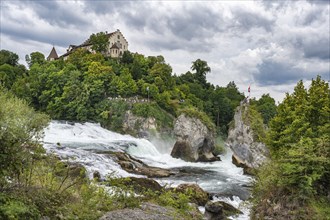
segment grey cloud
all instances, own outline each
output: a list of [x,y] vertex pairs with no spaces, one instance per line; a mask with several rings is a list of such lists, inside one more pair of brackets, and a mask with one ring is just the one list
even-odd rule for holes
[[305,44],[303,48],[304,54],[306,58],[317,58],[321,59],[328,60],[330,59],[330,42],[329,38],[323,38],[316,42],[313,42]]
[[275,61],[269,60],[265,60],[262,64],[258,65],[258,67],[259,73],[255,74],[254,77],[258,84],[263,86],[276,85],[281,85],[293,83],[297,82],[302,79],[310,79],[316,76],[316,74],[320,74],[322,78],[326,78],[326,76],[330,73],[328,72],[318,73],[308,72],[306,71],[301,68],[294,67],[289,63],[280,63]]
[[321,20],[322,18],[323,20],[323,16],[319,16],[322,14],[322,9],[320,8],[317,9],[312,11],[307,14],[304,19],[302,23],[304,25],[310,25],[317,21]]
[[215,45],[211,42],[207,44],[201,41],[192,42],[186,41],[173,40],[163,39],[155,39],[148,42],[148,46],[154,50],[158,51],[162,51],[165,47],[168,50],[183,50],[191,52],[196,52],[205,53],[209,52],[213,49]]
[[51,44],[53,44],[57,46],[66,47],[70,44],[80,43],[84,40],[83,36],[79,36],[77,39],[77,36],[73,33],[68,33],[59,31],[54,33],[55,34],[46,34],[42,33],[42,30],[36,30],[14,26],[2,25],[1,30],[2,34],[6,35],[9,37],[18,41],[24,41],[29,40],[41,42]]
[[178,13],[172,17],[168,17],[167,21],[168,27],[172,33],[186,40],[191,40],[195,38],[200,39],[200,38],[211,37],[216,33],[214,32],[219,32],[223,31],[222,27],[223,21],[221,18],[220,13],[215,13],[207,7],[196,7],[194,8],[179,14]]
[[[156,50],[163,49],[171,50],[178,49],[186,49],[189,51],[208,51],[213,45],[209,40],[217,33],[223,31],[221,23],[221,17],[208,8],[197,4],[194,7],[184,8],[179,12],[174,11],[167,13],[157,13],[157,9],[151,7],[147,4],[141,4],[138,10],[132,8],[123,12],[122,17],[127,26],[131,27],[139,31],[148,31],[154,34],[149,42],[146,42],[147,45]],[[168,35],[174,36],[176,39],[174,40]]]
[[330,58],[330,39],[328,38],[315,35],[311,35],[313,36],[300,36],[292,41],[293,46],[297,49],[301,50],[303,53],[305,58],[316,58],[325,60],[329,60]]
[[85,1],[84,4],[85,8],[85,12],[99,14],[103,14],[103,15],[111,13],[117,13],[119,12],[127,9],[130,8],[133,3],[132,1],[110,1],[98,0],[94,0],[92,1]]
[[307,2],[311,3],[309,4],[322,5],[329,5],[329,0],[307,0]]
[[253,28],[263,28],[265,31],[270,32],[272,31],[275,21],[255,13],[249,12],[250,11],[239,9],[241,10],[237,10],[233,11],[235,17],[233,20],[233,27],[235,27],[241,29],[241,31],[248,31],[252,29]]
[[31,7],[40,18],[45,21],[52,25],[54,25],[67,28],[69,26],[82,28],[87,26],[91,23],[83,16],[77,15],[73,12],[77,9],[71,6],[69,8],[65,1],[21,1],[25,7]]

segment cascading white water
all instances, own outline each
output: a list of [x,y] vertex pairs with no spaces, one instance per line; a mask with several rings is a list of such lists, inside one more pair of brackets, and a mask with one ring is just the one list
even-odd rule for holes
[[[94,123],[69,123],[56,121],[52,121],[49,126],[45,129],[44,146],[47,152],[52,152],[60,156],[61,158],[80,163],[85,166],[91,178],[96,170],[103,176],[109,175],[124,176],[138,176],[126,172],[105,153],[112,151],[118,151],[125,152],[141,160],[151,166],[174,169],[183,171],[183,174],[177,175],[169,178],[155,179],[160,183],[174,186],[187,182],[199,184],[206,191],[220,194],[218,198],[232,204],[237,207],[241,200],[237,195],[242,197],[248,192],[242,189],[244,185],[248,185],[251,181],[250,177],[243,175],[243,170],[232,164],[231,159],[231,152],[229,149],[227,154],[221,156],[222,161],[218,161],[210,163],[193,163],[173,158],[169,155],[170,149],[165,151],[168,153],[160,153],[155,145],[146,139],[138,139],[128,135],[123,135],[104,129],[99,125]],[[248,215],[248,209],[243,208],[244,214],[239,219],[246,219]],[[169,144],[168,148],[173,147]],[[166,142],[162,147],[166,146]],[[230,195],[232,199],[228,198]]]

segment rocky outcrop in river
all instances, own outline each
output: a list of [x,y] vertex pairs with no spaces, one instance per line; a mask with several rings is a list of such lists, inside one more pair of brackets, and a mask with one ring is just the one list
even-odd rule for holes
[[243,213],[231,205],[221,201],[208,201],[206,205],[205,206],[205,212],[204,214],[207,220],[220,220],[229,219],[226,217],[238,215]]
[[174,173],[167,169],[149,166],[144,163],[140,160],[136,159],[129,155],[125,153],[121,152],[114,152],[115,160],[121,167],[123,169],[130,173],[138,174],[140,175],[144,175],[150,178],[158,178],[167,177],[174,174]]
[[256,140],[254,132],[250,125],[249,121],[243,119],[247,117],[249,104],[243,102],[236,110],[234,117],[233,126],[229,130],[229,132],[226,144],[232,149],[233,153],[233,163],[239,167],[243,167],[246,173],[251,173],[251,170],[259,167],[266,160],[269,155],[269,151],[265,144]]
[[174,134],[177,140],[175,144],[171,153],[171,157],[180,158],[186,161],[194,162],[201,161],[206,162],[219,160],[219,157],[214,156],[213,152],[215,148],[215,141],[214,134],[202,123],[200,119],[194,117],[190,117],[182,113],[175,121],[174,130]]

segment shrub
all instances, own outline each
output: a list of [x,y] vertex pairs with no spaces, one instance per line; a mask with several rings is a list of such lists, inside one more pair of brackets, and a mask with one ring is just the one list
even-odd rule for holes
[[210,131],[215,132],[216,130],[216,128],[214,124],[210,118],[205,113],[200,111],[195,108],[191,107],[187,108],[181,109],[179,111],[179,114],[186,114],[186,115],[191,117],[195,117],[201,120],[201,121]]

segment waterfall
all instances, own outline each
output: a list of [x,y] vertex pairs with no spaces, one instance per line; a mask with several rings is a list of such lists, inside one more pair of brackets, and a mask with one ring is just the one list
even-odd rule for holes
[[[149,140],[136,138],[129,135],[122,135],[102,128],[99,124],[93,123],[70,123],[58,121],[52,121],[48,127],[43,131],[45,135],[43,141],[44,147],[48,153],[54,153],[64,159],[84,165],[90,177],[97,171],[103,176],[109,175],[125,177],[138,175],[128,173],[124,170],[109,156],[108,152],[125,152],[141,160],[151,166],[172,169],[184,172],[183,174],[172,176],[167,178],[155,179],[161,184],[167,184],[172,186],[176,186],[182,183],[197,183],[206,191],[219,194],[217,198],[225,201],[241,209],[238,205],[242,200],[247,192],[244,186],[249,185],[252,179],[243,174],[243,170],[232,164],[231,159],[232,154],[230,149],[227,149],[227,153],[221,156],[222,161],[218,161],[206,163],[199,162],[195,163],[185,161],[171,157],[169,153],[171,150],[158,150],[157,145],[166,146],[166,143],[160,144],[159,140],[150,142]],[[173,147],[168,144],[168,148]],[[227,196],[231,195],[231,199]],[[240,219],[246,219],[245,217]]]

